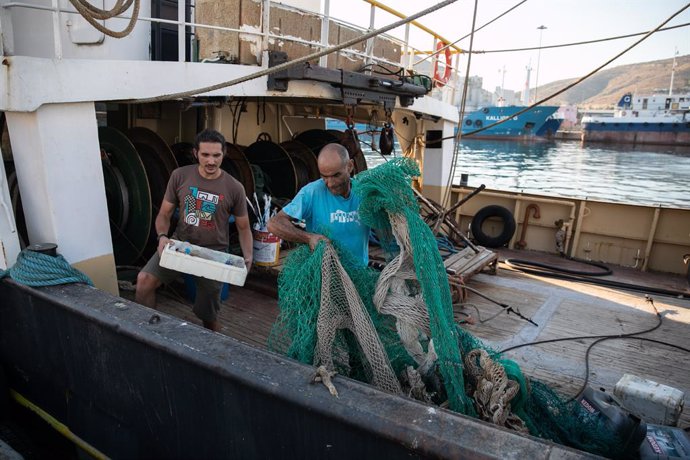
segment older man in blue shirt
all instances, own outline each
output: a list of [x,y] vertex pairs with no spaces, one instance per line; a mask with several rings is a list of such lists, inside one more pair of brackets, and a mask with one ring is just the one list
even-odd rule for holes
[[[368,262],[368,240],[370,228],[360,222],[359,215],[360,198],[352,190],[351,173],[354,167],[346,148],[339,144],[328,144],[322,148],[318,158],[318,166],[321,178],[308,184],[300,190],[296,197],[268,222],[268,231],[285,240],[308,244],[313,251],[319,241],[332,239],[338,242],[340,247],[348,251],[360,265],[366,266]],[[292,224],[291,219],[304,220],[306,224],[305,231]]]

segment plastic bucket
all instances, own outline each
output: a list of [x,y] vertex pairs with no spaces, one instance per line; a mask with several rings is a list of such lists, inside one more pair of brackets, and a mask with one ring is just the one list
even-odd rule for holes
[[268,232],[257,230],[253,230],[253,263],[259,266],[276,266],[279,262],[280,238]]
[[[185,287],[187,297],[189,301],[194,302],[196,295],[196,290],[195,277],[196,276],[184,273],[183,276]],[[229,289],[230,285],[227,283],[223,283],[221,294],[221,301],[227,300],[229,296]]]

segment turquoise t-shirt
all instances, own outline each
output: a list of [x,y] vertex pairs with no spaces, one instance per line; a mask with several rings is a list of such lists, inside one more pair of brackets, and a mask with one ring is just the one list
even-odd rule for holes
[[283,208],[284,212],[292,218],[304,220],[306,224],[306,230],[309,232],[322,234],[339,243],[341,247],[349,251],[365,267],[368,263],[368,241],[370,228],[360,222],[359,212],[360,199],[352,190],[348,199],[332,194],[328,189],[323,180],[319,179],[304,186],[290,203]]

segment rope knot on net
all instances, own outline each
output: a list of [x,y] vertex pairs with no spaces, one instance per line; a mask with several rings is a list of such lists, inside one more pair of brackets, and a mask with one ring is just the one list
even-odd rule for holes
[[480,418],[500,426],[505,426],[524,433],[529,432],[523,421],[511,411],[511,401],[519,394],[520,388],[518,381],[508,379],[506,372],[503,366],[490,358],[488,353],[482,349],[474,349],[465,355],[465,363],[469,380],[474,390],[473,396]]

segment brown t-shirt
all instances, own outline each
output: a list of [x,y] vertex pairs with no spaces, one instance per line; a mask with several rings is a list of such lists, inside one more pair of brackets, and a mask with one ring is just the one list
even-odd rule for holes
[[217,250],[227,250],[229,242],[228,231],[228,220],[231,215],[241,217],[247,215],[245,192],[243,186],[225,171],[217,179],[207,179],[201,176],[198,170],[198,164],[177,168],[171,175],[164,198],[178,207],[180,214],[175,234],[177,239],[201,246]]

